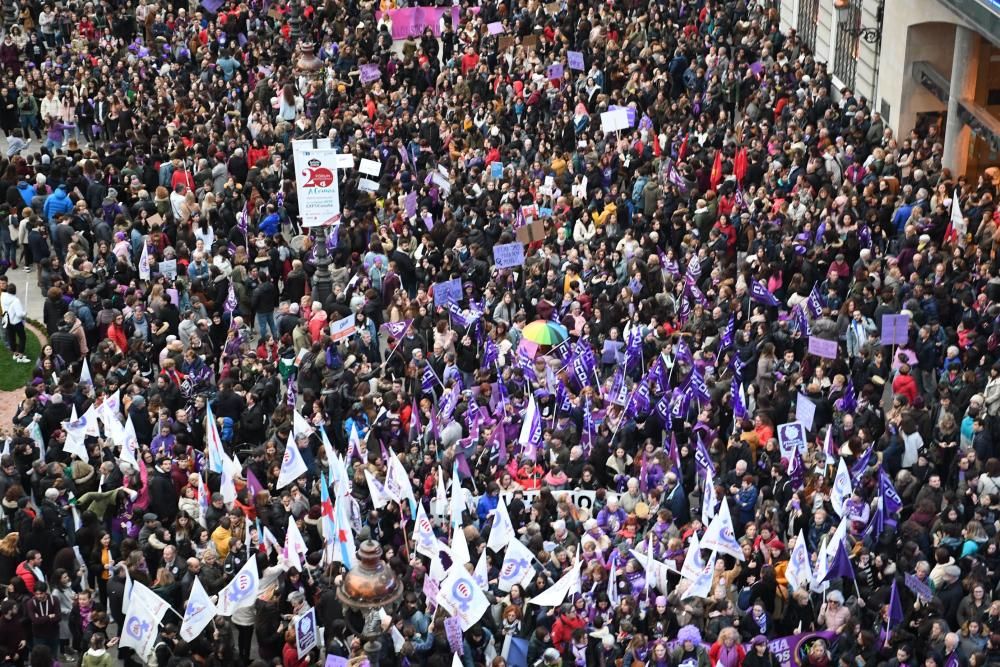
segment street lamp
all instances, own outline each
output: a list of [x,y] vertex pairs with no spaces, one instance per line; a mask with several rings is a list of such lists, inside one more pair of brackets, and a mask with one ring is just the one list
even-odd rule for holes
[[854,26],[850,25],[854,19],[854,12],[861,10],[853,5],[854,0],[834,0],[834,7],[836,11],[839,31],[843,31],[848,34],[858,36],[866,42],[873,45],[881,40],[883,8],[880,2],[877,12],[877,27],[870,27]]
[[382,646],[379,640],[383,633],[378,612],[378,608],[385,608],[390,612],[403,594],[403,585],[382,560],[382,548],[374,540],[365,540],[359,547],[357,553],[358,566],[345,573],[336,594],[346,609],[345,620],[351,630],[360,636],[364,643],[362,647],[372,667],[378,667]]
[[313,277],[314,300],[322,305],[332,293],[332,278],[329,268],[333,260],[327,247],[327,225],[320,225],[317,229],[317,246],[314,250],[314,264],[316,268]]

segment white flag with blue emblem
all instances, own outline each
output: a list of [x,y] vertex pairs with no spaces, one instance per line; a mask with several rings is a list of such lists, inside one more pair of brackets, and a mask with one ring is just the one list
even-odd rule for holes
[[736,538],[733,523],[728,505],[728,500],[724,498],[721,503],[718,512],[709,525],[701,541],[702,549],[708,549],[730,555],[743,562],[745,557],[739,543]]
[[494,552],[498,553],[513,540],[517,538],[503,497],[500,497],[494,515],[487,543],[487,547]]
[[295,439],[293,434],[289,434],[277,482],[277,488],[280,489],[292,483],[299,477],[306,473],[308,469],[296,444]]
[[462,564],[456,564],[451,567],[440,586],[437,597],[437,601],[449,614],[458,618],[463,632],[467,630],[480,620],[489,607],[489,602],[479,585]]
[[413,539],[415,546],[417,552],[429,558],[435,558],[439,551],[441,544],[435,534],[431,523],[422,504],[418,504],[417,509],[417,516],[414,524]]
[[800,529],[795,545],[792,551],[788,565],[786,569],[786,578],[790,586],[794,589],[802,588],[801,587],[812,580],[812,574],[808,552],[803,530]]
[[69,421],[61,423],[67,435],[63,448],[64,452],[75,455],[84,461],[88,461],[89,457],[85,443],[88,417],[86,414],[82,417],[78,417],[75,405],[71,409],[71,415]]
[[717,553],[713,551],[708,561],[703,569],[681,596],[681,600],[685,600],[692,597],[697,597],[706,598],[710,596],[716,561],[717,559]]
[[488,565],[488,559],[486,550],[483,550],[474,570],[473,575],[476,581],[484,591],[489,588]]
[[182,639],[187,642],[191,642],[200,635],[204,628],[211,623],[216,613],[216,608],[198,578],[196,576],[185,609],[183,621],[179,633]]
[[121,648],[132,648],[143,660],[147,660],[153,653],[156,639],[158,634],[158,621],[154,613],[140,599],[133,599],[128,605],[128,609],[125,614],[119,646]]
[[701,547],[697,533],[692,533],[685,557],[681,569],[681,576],[694,582],[703,570],[706,563],[701,552]]
[[502,591],[509,592],[515,583],[526,587],[536,573],[533,564],[534,556],[519,540],[515,539],[508,543],[503,563],[501,567],[498,583],[498,588]]
[[830,498],[833,509],[841,518],[845,513],[845,507],[853,492],[850,476],[845,460],[841,457],[839,463]]
[[218,595],[217,614],[221,616],[231,616],[234,611],[240,608],[253,605],[258,595],[260,581],[257,569],[256,558],[251,558],[237,574],[234,578]]

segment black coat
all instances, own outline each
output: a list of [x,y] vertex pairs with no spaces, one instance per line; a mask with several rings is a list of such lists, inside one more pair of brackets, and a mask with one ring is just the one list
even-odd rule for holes
[[169,475],[157,470],[153,474],[149,480],[149,493],[150,499],[149,510],[157,515],[161,522],[165,525],[172,524],[178,510],[178,495],[175,487]]

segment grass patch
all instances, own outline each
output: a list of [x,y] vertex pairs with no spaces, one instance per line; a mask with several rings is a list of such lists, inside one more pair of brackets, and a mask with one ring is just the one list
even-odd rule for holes
[[30,379],[42,347],[36,334],[26,327],[26,356],[31,359],[31,363],[17,363],[7,348],[0,346],[0,391],[12,391],[23,387]]

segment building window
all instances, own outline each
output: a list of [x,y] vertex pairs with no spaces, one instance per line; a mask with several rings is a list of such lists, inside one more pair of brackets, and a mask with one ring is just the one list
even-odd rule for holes
[[844,85],[852,89],[854,88],[857,65],[857,61],[860,55],[860,32],[862,16],[861,0],[850,0],[848,19],[837,26],[836,43],[833,73]]
[[820,0],[800,0],[797,19],[798,31],[803,43],[811,53],[815,54],[817,29],[819,21],[819,12]]

